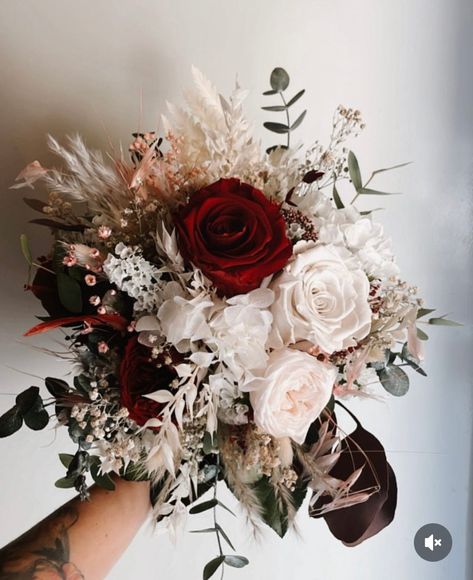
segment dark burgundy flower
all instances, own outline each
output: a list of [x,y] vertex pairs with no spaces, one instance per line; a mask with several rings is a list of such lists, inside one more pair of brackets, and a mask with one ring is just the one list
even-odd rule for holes
[[183,207],[175,218],[176,225],[179,236],[179,247],[185,259],[191,262],[203,272],[214,284],[222,295],[230,296],[248,292],[258,287],[265,277],[278,271],[285,265],[292,253],[292,245],[286,235],[286,226],[277,204],[267,199],[263,193],[250,185],[233,178],[220,180],[198,191],[192,195],[187,205]]
[[121,404],[128,409],[130,418],[134,420],[140,426],[145,424],[148,419],[157,417],[162,410],[163,405],[143,396],[155,391],[168,388],[177,375],[173,367],[168,365],[157,366],[160,361],[151,359],[150,354],[150,349],[140,344],[136,336],[128,340],[120,367],[119,378],[121,393]]

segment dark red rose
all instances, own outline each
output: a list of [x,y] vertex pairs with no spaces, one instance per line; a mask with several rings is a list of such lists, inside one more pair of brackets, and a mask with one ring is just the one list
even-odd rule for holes
[[175,219],[179,241],[179,248],[185,259],[191,262],[203,272],[214,284],[222,295],[230,296],[248,292],[258,287],[265,277],[278,271],[285,265],[292,253],[292,245],[286,235],[286,226],[279,210],[279,205],[268,200],[263,193],[250,185],[232,178],[220,180],[192,194],[187,205],[182,208]]
[[129,412],[129,417],[139,425],[144,425],[148,419],[157,417],[163,409],[163,405],[143,396],[155,391],[168,388],[177,375],[172,366],[167,365],[157,366],[160,361],[151,359],[150,354],[150,349],[140,344],[136,336],[128,341],[120,367],[119,378],[121,393],[121,405],[127,408]]

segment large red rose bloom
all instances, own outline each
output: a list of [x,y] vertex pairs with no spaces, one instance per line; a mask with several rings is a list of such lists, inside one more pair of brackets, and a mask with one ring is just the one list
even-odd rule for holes
[[248,184],[242,183],[236,178],[220,180],[192,194],[187,205],[182,208],[175,218],[180,251],[186,260],[191,262],[203,272],[214,284],[221,295],[231,296],[248,292],[258,287],[265,277],[282,269],[292,254],[292,245],[286,235],[286,226],[279,210],[279,205],[268,200],[262,192]]
[[148,419],[157,417],[162,410],[163,405],[143,396],[161,389],[167,389],[177,376],[175,371],[171,366],[165,365],[157,367],[159,361],[150,359],[150,349],[140,344],[136,336],[128,341],[120,367],[119,377],[120,389],[120,404],[128,409],[130,418],[134,420],[140,426],[145,424]]

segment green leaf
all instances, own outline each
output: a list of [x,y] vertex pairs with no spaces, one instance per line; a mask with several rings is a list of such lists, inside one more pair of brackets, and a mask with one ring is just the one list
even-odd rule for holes
[[419,328],[417,328],[417,337],[421,340],[426,341],[430,338],[429,337],[424,331]]
[[224,509],[229,513],[235,517],[236,517],[236,514],[229,508],[224,504],[221,501],[217,500],[217,502],[218,506]]
[[286,125],[281,123],[273,122],[266,122],[263,124],[265,128],[273,132],[280,134],[285,134],[289,132],[290,128]]
[[385,192],[369,188],[361,187],[357,189],[358,194],[371,195],[379,195],[383,196],[396,195],[400,195],[400,193],[398,192]]
[[420,308],[417,312],[417,319],[419,319],[429,314],[433,313],[436,309],[422,308]]
[[292,131],[296,129],[300,126],[306,115],[307,111],[308,110],[304,110],[299,116],[293,124],[291,125],[290,130]]
[[225,556],[220,556],[215,558],[206,564],[203,571],[203,580],[207,580],[211,578],[217,570],[223,563],[225,559]]
[[23,423],[23,420],[16,405],[14,407],[3,414],[0,418],[0,439],[11,435],[20,429]]
[[375,176],[380,173],[389,171],[404,167],[411,164],[413,162],[406,162],[400,164],[385,168],[383,168],[373,171],[371,176],[370,177],[370,181]]
[[108,474],[100,473],[100,462],[93,462],[90,469],[90,472],[95,483],[99,486],[109,491],[115,490],[115,484],[111,478]]
[[74,456],[74,455],[71,454],[61,453],[59,454],[59,458],[63,466],[67,469],[68,469],[72,460]]
[[345,207],[341,199],[335,184],[334,182],[332,193],[332,195],[335,205],[337,209],[342,209]]
[[263,91],[263,95],[268,96],[273,95],[278,93],[278,91],[276,90],[268,90],[264,92]]
[[69,385],[63,380],[51,377],[46,377],[45,382],[46,387],[49,392],[52,396],[56,398],[61,397],[68,393],[69,389]]
[[[275,496],[274,489],[268,477],[264,476],[253,486],[262,508],[262,520],[275,531],[280,537],[284,536],[288,529],[289,523],[287,508],[283,507]],[[296,510],[300,507],[306,494],[307,488],[299,481],[295,490],[292,494],[293,505]]]
[[246,558],[242,556],[234,555],[226,555],[224,558],[224,563],[232,567],[236,568],[240,568],[244,567],[249,564],[249,560]]
[[447,326],[454,327],[459,327],[463,326],[463,324],[447,319],[444,317],[434,317],[436,318],[431,318],[428,320],[428,324],[433,325]]
[[216,524],[216,528],[223,538],[227,543],[230,547],[231,549],[235,551],[235,549],[231,541],[228,536],[219,524]]
[[288,73],[281,67],[276,67],[272,72],[270,78],[270,83],[272,90],[280,92],[286,90],[289,84],[290,80]]
[[40,212],[40,213],[44,213],[44,207],[47,206],[47,202],[45,202],[41,200],[33,198],[25,198],[27,197],[23,198],[24,203],[34,210]]
[[81,374],[76,376],[75,376],[73,380],[74,387],[81,393],[87,396],[91,389],[90,382],[90,381],[85,375]]
[[59,479],[55,482],[55,486],[62,489],[73,488],[74,486],[74,479],[64,477]]
[[409,386],[409,378],[403,369],[398,366],[388,365],[384,368],[377,371],[378,377],[385,390],[394,396],[403,396],[408,392]]
[[39,409],[39,403],[42,408],[42,400],[39,394],[39,387],[33,386],[26,390],[16,396],[16,404],[21,415],[23,416],[31,410],[34,409]]
[[74,456],[70,463],[68,467],[66,477],[70,479],[74,479],[81,475],[88,469],[89,465],[89,454],[85,451],[79,450]]
[[407,364],[414,370],[423,376],[427,377],[427,374],[423,368],[419,364],[417,360],[411,354],[408,349],[408,345],[409,344],[405,343],[400,354],[401,359]]
[[189,511],[190,514],[196,514],[204,512],[214,508],[215,507],[219,504],[218,500],[214,499],[209,500],[196,505],[192,507]]
[[[31,429],[36,431],[44,429],[48,425],[49,421],[49,415],[45,408],[40,409],[35,409],[31,410],[22,416],[26,425]],[[42,407],[42,401],[41,404]]]
[[79,283],[68,275],[62,272],[57,272],[57,287],[61,304],[68,310],[73,313],[77,314],[82,312],[82,292]]
[[362,181],[361,174],[357,158],[351,150],[348,155],[348,159],[347,159],[350,178],[357,192],[362,188]]
[[369,215],[374,212],[379,211],[381,211],[385,209],[386,208],[374,208],[374,209],[362,211],[361,210],[360,215],[364,216]]
[[286,110],[287,108],[287,106],[283,105],[275,105],[273,106],[269,106],[261,107],[262,109],[266,111],[277,112],[282,112]]
[[218,530],[214,527],[210,528],[209,528],[197,530],[191,530],[190,533],[214,533]]
[[33,264],[33,260],[31,251],[29,246],[29,242],[27,237],[25,234],[21,234],[20,237],[20,244],[21,250],[25,259],[30,266]]
[[305,89],[303,89],[300,91],[293,97],[288,101],[286,106],[289,108],[291,106],[299,100],[305,92]]
[[207,430],[204,434],[203,439],[203,451],[205,455],[212,453],[214,446],[212,435]]

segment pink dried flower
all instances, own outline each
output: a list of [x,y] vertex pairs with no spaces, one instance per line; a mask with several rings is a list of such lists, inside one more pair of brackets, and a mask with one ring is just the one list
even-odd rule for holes
[[98,229],[98,237],[101,239],[107,239],[111,236],[112,230],[110,227],[103,225],[101,225]]
[[89,303],[93,306],[97,306],[100,304],[101,300],[99,296],[95,295],[89,298]]
[[98,352],[102,354],[106,354],[109,350],[109,346],[108,345],[105,341],[102,341],[98,343]]
[[63,259],[63,264],[68,267],[71,267],[77,264],[77,260],[75,256],[70,254],[67,254]]
[[96,278],[95,276],[91,274],[87,274],[84,279],[86,284],[89,286],[94,286],[96,283]]

